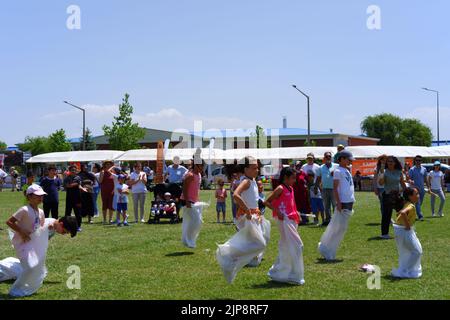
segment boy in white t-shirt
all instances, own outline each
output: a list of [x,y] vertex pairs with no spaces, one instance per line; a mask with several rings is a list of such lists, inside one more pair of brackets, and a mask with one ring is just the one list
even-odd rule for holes
[[[128,200],[129,188],[127,184],[125,183],[126,177],[122,174],[118,176],[118,183],[116,187],[117,207],[118,218],[120,218],[120,214],[122,217],[124,226],[128,226],[129,225],[127,220],[128,218],[127,212],[128,208]],[[117,224],[118,228],[122,225],[118,219]]]
[[431,208],[432,216],[435,217],[435,203],[436,197],[440,197],[440,202],[439,209],[438,213],[440,217],[444,217],[443,210],[445,204],[444,183],[444,174],[441,170],[441,165],[439,161],[434,162],[433,170],[428,174],[428,180],[431,187]]
[[334,187],[334,194],[336,201],[336,210],[325,232],[322,236],[318,246],[318,250],[325,260],[331,261],[335,260],[337,251],[344,237],[347,230],[350,216],[353,214],[353,205],[355,201],[353,178],[350,172],[349,167],[353,158],[352,153],[346,150],[344,150],[337,154],[337,160],[339,164],[339,167],[335,169],[333,177]]

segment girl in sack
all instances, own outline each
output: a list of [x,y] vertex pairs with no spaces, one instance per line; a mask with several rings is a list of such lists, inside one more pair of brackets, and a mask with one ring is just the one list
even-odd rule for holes
[[411,187],[407,187],[403,193],[404,203],[403,209],[398,212],[397,217],[393,225],[394,226],[395,238],[399,255],[399,267],[392,270],[392,276],[400,278],[419,278],[422,276],[421,257],[423,252],[421,244],[415,232],[414,226],[416,219],[416,209],[415,205],[419,202],[419,191],[415,188]]
[[290,283],[300,285],[304,285],[303,244],[297,230],[298,226],[301,221],[301,217],[297,211],[294,194],[293,186],[296,181],[296,172],[291,168],[282,168],[280,175],[280,180],[281,184],[274,190],[265,203],[272,211],[279,228],[280,234],[279,249],[279,253],[275,263],[269,270],[268,275],[273,281]]
[[258,174],[258,165],[256,159],[251,157],[247,157],[240,161],[244,175],[234,193],[233,197],[238,207],[237,218],[237,227],[239,231],[229,240],[224,244],[219,246],[216,253],[216,257],[221,267],[227,281],[231,283],[242,268],[247,265],[255,266],[259,265],[270,238],[270,222],[265,219],[260,213],[258,205],[259,195],[257,182],[255,180]]

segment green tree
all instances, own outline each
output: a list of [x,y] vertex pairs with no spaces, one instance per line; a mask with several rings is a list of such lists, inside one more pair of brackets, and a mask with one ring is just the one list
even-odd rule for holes
[[416,119],[403,119],[395,115],[387,113],[380,114],[366,117],[361,124],[361,129],[363,133],[370,137],[376,138],[380,139],[379,145],[405,145],[426,146],[430,146],[432,141],[432,134],[431,129]]
[[40,154],[48,153],[50,152],[49,143],[49,138],[40,136],[36,137],[32,137],[28,136],[25,139],[24,143],[18,144],[17,145],[21,151],[30,152],[34,156],[36,156]]
[[107,126],[103,127],[104,134],[109,138],[109,142],[111,149],[115,150],[126,151],[131,149],[135,149],[139,148],[139,140],[143,139],[145,135],[145,131],[142,127],[141,129],[138,124],[132,122],[133,107],[129,103],[129,94],[126,93],[121,105],[119,105],[119,116],[115,117],[111,127]]
[[7,149],[7,144],[5,142],[1,141],[0,142],[0,150],[4,150]]
[[73,145],[73,149],[76,151],[84,150],[83,149],[83,142],[86,141],[86,151],[96,150],[97,148],[95,141],[93,139],[92,133],[90,129],[88,128],[87,127],[86,132],[84,138],[80,141],[82,142]]
[[48,143],[50,152],[62,152],[71,151],[72,147],[68,139],[64,129],[60,129],[55,132],[48,137]]

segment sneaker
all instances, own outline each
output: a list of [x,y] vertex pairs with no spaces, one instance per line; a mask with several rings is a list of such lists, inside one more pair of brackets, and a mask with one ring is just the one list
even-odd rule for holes
[[432,213],[431,217],[435,217],[435,215],[436,214]]
[[145,220],[143,219],[141,219],[141,223],[145,223]]
[[386,240],[392,239],[392,237],[391,236],[387,234],[388,235],[381,235],[381,237],[379,238]]
[[83,229],[79,228],[78,227],[77,232],[82,232],[82,230]]
[[424,217],[421,217],[417,220],[421,221],[424,221]]
[[123,226],[129,226],[128,222],[126,220],[123,224]]
[[444,214],[443,213],[439,213],[440,218],[441,217],[444,217]]

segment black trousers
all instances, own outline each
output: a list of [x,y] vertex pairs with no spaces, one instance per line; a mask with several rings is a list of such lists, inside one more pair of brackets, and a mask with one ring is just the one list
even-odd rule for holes
[[82,222],[81,207],[81,203],[76,203],[74,202],[69,199],[66,200],[65,216],[71,216],[73,210],[74,213],[77,220],[78,226],[79,227],[81,227]]
[[55,219],[58,219],[59,217],[59,202],[53,202],[49,203],[43,203],[43,208],[45,216],[45,218],[49,218],[51,212],[51,217]]
[[388,235],[389,233],[393,210],[400,210],[401,208],[401,204],[400,204],[398,199],[398,195],[392,194],[383,193],[382,195],[383,209],[382,213],[381,230],[382,235]]

